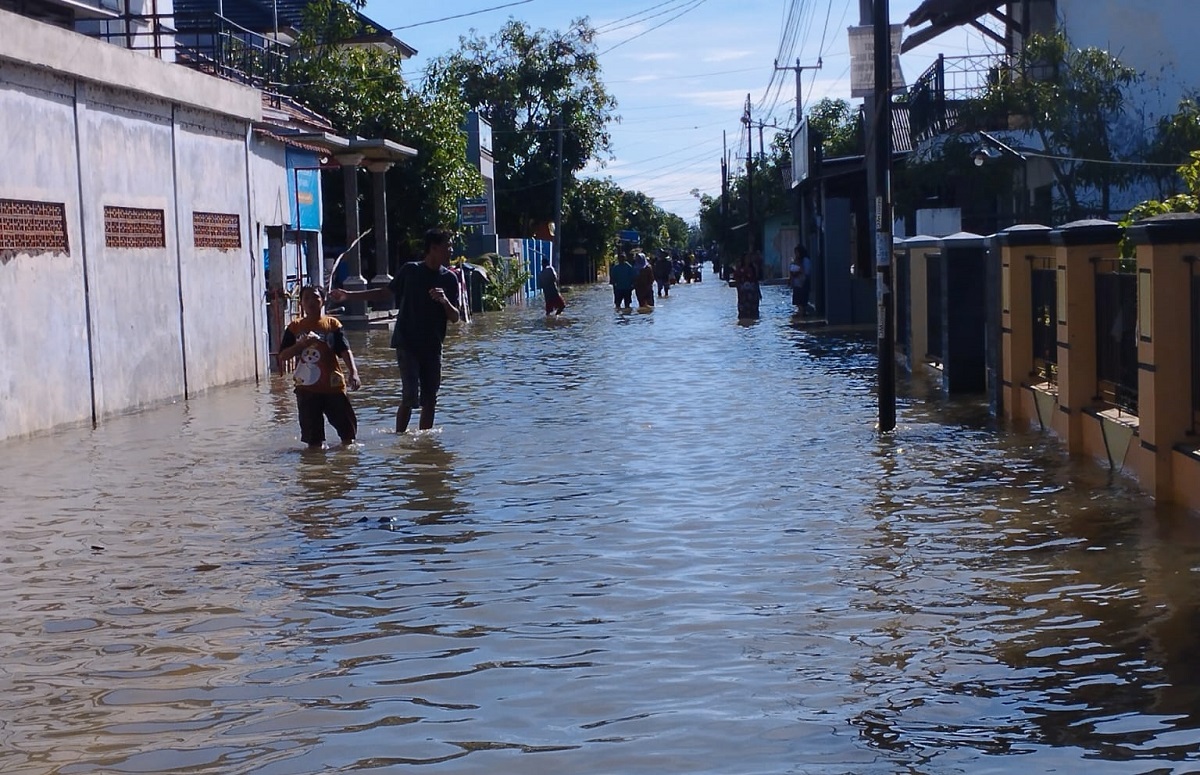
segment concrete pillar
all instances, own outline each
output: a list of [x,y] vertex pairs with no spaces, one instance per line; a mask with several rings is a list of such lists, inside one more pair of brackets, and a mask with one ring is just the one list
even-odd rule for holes
[[269,364],[273,373],[282,373],[283,365],[278,358],[278,347],[284,331],[289,321],[288,301],[285,286],[284,247],[283,226],[266,226],[265,230],[267,239],[267,259],[268,271],[266,281],[268,304],[268,312],[267,316]]
[[1084,220],[1067,224],[1051,232],[1051,240],[1055,247],[1058,276],[1058,411],[1052,424],[1055,431],[1067,441],[1068,450],[1071,455],[1086,455],[1083,433],[1082,414],[1093,407],[1098,390],[1094,259],[1112,254],[1120,236],[1120,227],[1115,223],[1103,220]]
[[371,174],[374,203],[374,233],[376,261],[375,272],[369,283],[373,286],[386,285],[392,280],[391,264],[392,258],[389,250],[386,199],[386,173],[394,164],[389,161],[371,161],[366,165]]
[[[1200,253],[1200,214],[1187,213],[1158,216],[1140,221],[1129,230],[1129,237],[1137,246],[1139,333],[1138,351],[1139,429],[1141,455],[1133,456],[1138,476],[1144,488],[1160,499],[1187,503],[1189,499],[1182,497],[1186,482],[1176,482],[1173,469],[1177,454],[1175,446],[1185,443],[1195,444],[1192,390],[1198,364],[1193,363],[1193,314],[1191,292],[1194,277],[1200,270],[1195,264]],[[1193,464],[1190,479],[1195,480],[1198,466]]]
[[911,361],[911,370],[916,371],[924,367],[929,359],[929,296],[928,265],[931,260],[935,260],[939,250],[939,241],[936,237],[916,236],[905,241],[909,256],[908,267],[909,303],[910,324],[908,331],[909,342],[907,346]]
[[345,244],[348,250],[342,259],[349,271],[343,286],[348,290],[363,290],[366,286],[366,281],[362,275],[359,249],[357,245],[350,249],[360,235],[360,226],[358,208],[358,196],[357,169],[365,157],[361,154],[343,154],[335,157],[342,168],[344,184],[345,232]]
[[1000,387],[1002,414],[1017,424],[1034,424],[1038,422],[1036,407],[1028,392],[1034,371],[1032,285],[1032,260],[1052,255],[1050,228],[1038,225],[1017,225],[995,234],[995,243],[998,248],[1001,274],[1000,307],[1001,322]]

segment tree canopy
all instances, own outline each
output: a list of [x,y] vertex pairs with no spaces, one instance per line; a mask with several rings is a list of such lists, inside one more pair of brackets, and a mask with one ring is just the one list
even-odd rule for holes
[[[348,47],[340,44],[358,33],[359,22],[352,9],[362,5],[361,0],[314,0],[306,10],[305,23],[291,57],[289,94],[325,116],[340,134],[383,138],[414,147],[418,157],[401,163],[389,172],[388,227],[393,240],[416,245],[427,228],[456,223],[458,198],[481,194],[482,178],[468,161],[461,125],[467,110],[456,91],[434,87],[416,91],[400,75],[401,56],[375,47]],[[336,205],[340,200],[335,198],[327,204]]]
[[[1135,167],[1123,167],[1110,163],[1123,158],[1116,139],[1130,89],[1139,81],[1139,74],[1102,48],[1073,48],[1064,33],[1060,32],[1049,36],[1033,35],[1010,70],[997,73],[973,108],[981,115],[1005,119],[1010,126],[1027,128],[1039,137],[1065,203],[1065,218],[1072,221],[1093,211],[1107,218],[1111,187],[1126,185],[1137,172]],[[1101,202],[1089,204],[1082,199],[1089,190],[1100,192]]]
[[460,49],[435,60],[426,71],[426,79],[437,91],[456,89],[462,100],[492,125],[493,155],[497,172],[497,222],[502,233],[532,233],[536,225],[554,221],[555,195],[559,159],[557,149],[560,131],[564,180],[610,153],[610,140],[607,128],[617,104],[604,87],[594,41],[595,31],[587,19],[576,19],[566,31],[532,30],[519,20],[511,20],[490,38],[474,35],[460,39]]

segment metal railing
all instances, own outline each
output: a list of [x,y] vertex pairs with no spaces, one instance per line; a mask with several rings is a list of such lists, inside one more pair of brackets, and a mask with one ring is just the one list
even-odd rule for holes
[[[914,146],[923,140],[951,131],[959,125],[961,118],[960,106],[967,100],[979,97],[990,86],[1012,78],[1015,71],[1014,61],[1010,56],[985,55],[981,56],[940,57],[909,87],[908,98],[910,130]],[[989,122],[989,126],[982,128],[1004,128]]]
[[926,259],[927,305],[926,329],[927,333],[927,356],[940,365],[944,361],[943,340],[943,313],[944,301],[942,287],[942,263],[941,254],[928,254]]
[[1058,368],[1057,323],[1058,319],[1057,300],[1057,271],[1054,258],[1049,257],[1029,256],[1031,275],[1032,344],[1033,368],[1032,378],[1043,383],[1057,384]]
[[1129,261],[1113,258],[1098,258],[1093,261],[1095,272],[1096,337],[1097,398],[1101,402],[1136,415],[1138,410],[1137,293],[1137,277]]
[[76,26],[79,32],[131,50],[147,53],[165,61],[171,61],[202,72],[271,92],[277,91],[284,82],[289,59],[289,45],[242,27],[217,14],[140,14],[124,13],[117,19],[81,22]]
[[1191,374],[1193,417],[1193,433],[1200,422],[1200,276],[1195,273],[1196,263],[1193,259],[1192,264],[1191,293]]

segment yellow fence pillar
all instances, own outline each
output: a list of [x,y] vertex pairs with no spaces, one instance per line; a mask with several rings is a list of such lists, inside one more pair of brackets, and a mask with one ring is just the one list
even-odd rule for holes
[[[1200,503],[1193,503],[1196,480],[1200,479],[1200,461],[1175,449],[1180,445],[1197,443],[1192,435],[1194,422],[1193,384],[1199,364],[1193,363],[1193,321],[1192,298],[1193,276],[1200,268],[1194,265],[1200,255],[1200,215],[1190,213],[1159,216],[1138,222],[1128,232],[1137,249],[1139,318],[1138,333],[1139,372],[1138,377],[1141,460],[1142,469],[1137,472],[1142,485],[1157,498],[1200,507]],[[1177,478],[1175,472],[1187,472]]]
[[1004,415],[1015,423],[1025,425],[1038,423],[1037,407],[1031,389],[1031,383],[1043,381],[1034,377],[1032,273],[1032,260],[1053,255],[1049,227],[1037,225],[1017,225],[997,233],[994,238],[1000,252],[1001,274],[1001,401]]
[[1120,236],[1120,227],[1115,223],[1103,220],[1084,220],[1067,224],[1051,232],[1051,239],[1055,247],[1058,300],[1057,306],[1058,358],[1058,410],[1052,423],[1054,430],[1067,441],[1068,450],[1071,455],[1086,454],[1082,420],[1083,412],[1095,404],[1098,391],[1097,366],[1095,260],[1112,255]]

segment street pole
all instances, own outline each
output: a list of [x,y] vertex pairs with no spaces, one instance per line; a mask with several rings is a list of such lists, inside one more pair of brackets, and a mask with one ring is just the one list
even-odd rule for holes
[[746,100],[743,122],[746,126],[747,134],[747,156],[746,160],[747,178],[747,195],[748,199],[747,206],[748,252],[753,253],[756,248],[756,244],[753,181],[752,116],[750,95],[748,94]]
[[720,275],[721,279],[726,279],[725,262],[724,253],[728,238],[728,230],[727,226],[728,220],[729,203],[728,180],[728,154],[726,134],[723,130],[723,150],[721,160],[721,197],[720,220],[720,242],[718,248],[720,253],[721,265]]
[[561,108],[556,117],[556,148],[557,170],[556,180],[554,226],[552,237],[552,262],[557,264],[559,272],[563,271],[560,253],[561,239],[560,235],[563,197],[563,119]]
[[785,70],[794,71],[796,76],[795,86],[796,96],[796,125],[799,126],[802,121],[803,113],[802,90],[802,84],[801,77],[802,71],[808,69],[817,70],[821,69],[823,65],[822,58],[818,56],[818,63],[814,66],[801,66],[798,57],[795,65],[780,67],[777,60],[775,62],[775,71]]
[[891,174],[892,140],[891,99],[891,45],[889,0],[874,0],[874,81],[875,115],[874,147],[876,240],[875,259],[877,294],[879,432],[891,432],[896,426],[895,364],[892,280],[892,213]]

